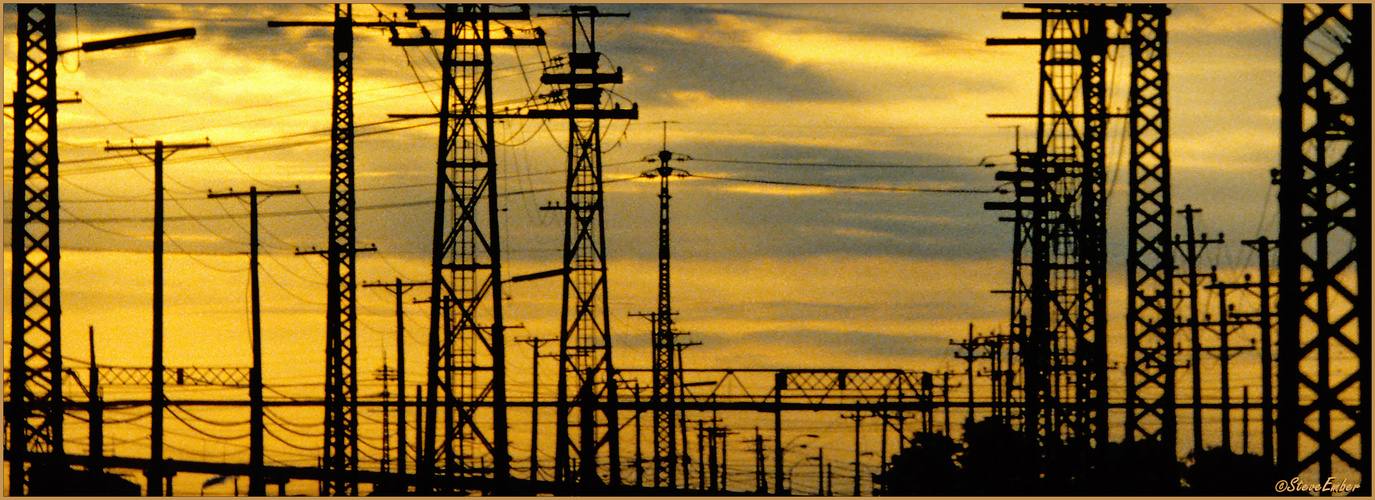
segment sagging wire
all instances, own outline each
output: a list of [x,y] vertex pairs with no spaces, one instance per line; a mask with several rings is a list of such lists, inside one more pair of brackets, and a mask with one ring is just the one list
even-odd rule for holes
[[[220,436],[204,431],[182,418],[177,411],[168,411],[174,418],[181,422],[189,428],[197,433],[209,438],[222,441],[237,440],[251,437],[252,432],[246,432],[241,435],[229,437],[224,436]],[[168,410],[172,410],[176,408],[175,406],[168,406]]]

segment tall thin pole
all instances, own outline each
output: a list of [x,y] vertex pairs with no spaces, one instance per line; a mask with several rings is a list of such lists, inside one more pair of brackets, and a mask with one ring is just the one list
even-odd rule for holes
[[1272,297],[1272,280],[1270,262],[1270,252],[1275,248],[1275,242],[1264,236],[1254,239],[1241,242],[1254,248],[1259,255],[1258,292],[1260,301],[1259,316],[1262,383],[1261,388],[1262,428],[1262,456],[1271,464],[1274,459],[1274,402],[1275,397],[1274,386],[1274,345],[1273,341],[1274,323],[1274,303]]
[[103,406],[100,400],[100,382],[95,348],[94,329],[93,324],[88,330],[89,355],[90,365],[88,374],[89,384],[89,399],[90,404],[88,412],[90,471],[102,471],[101,458],[103,454],[103,442],[104,438],[103,429],[104,422],[103,417]]
[[[149,478],[149,495],[161,495],[162,466],[164,443],[164,416],[166,411],[164,343],[164,270],[165,206],[164,166],[166,158],[183,149],[196,149],[209,147],[209,142],[182,144],[167,144],[157,139],[151,147],[145,145],[107,146],[105,151],[134,151],[149,158],[153,161],[155,191],[154,206],[152,301],[153,306],[152,325],[152,363],[151,398],[152,414],[150,444],[150,456],[154,464],[153,474],[157,479]],[[250,460],[261,457],[261,441],[250,441]],[[254,440],[260,440],[259,433],[253,433]],[[158,489],[152,488],[157,481]],[[255,411],[255,417],[261,419]]]
[[[155,199],[154,206],[153,271],[152,364],[152,390],[151,445],[150,457],[157,465],[156,479],[150,481],[162,482],[163,472],[160,468],[164,450],[164,422],[166,407],[164,372],[164,324],[163,320],[164,268],[164,190],[163,179],[164,145],[160,140],[155,142],[154,163]],[[259,443],[254,439],[250,446],[250,460],[259,456],[254,445]],[[250,425],[255,429],[259,427]]]
[[[861,489],[860,460],[861,454],[861,444],[860,440],[862,416],[857,410],[852,417],[855,423],[854,446],[854,463],[853,486],[853,496],[860,497]],[[948,385],[948,371],[946,374]],[[947,410],[950,406],[946,404]]]
[[538,362],[540,357],[538,344],[532,343],[532,385],[531,428],[530,461],[530,480],[534,481],[538,480],[539,461],[538,454],[538,440],[539,408],[538,404],[539,400],[539,379]]
[[530,432],[531,436],[530,453],[530,468],[529,479],[533,481],[538,480],[539,464],[538,454],[539,430],[539,402],[540,396],[539,385],[539,358],[553,355],[540,355],[540,349],[544,344],[557,341],[557,338],[543,338],[529,337],[516,339],[517,342],[528,344],[532,349],[532,374],[531,421]]
[[[404,294],[416,286],[428,286],[430,282],[405,282],[400,278],[396,278],[394,283],[379,282],[375,283],[364,283],[363,288],[383,288],[393,293],[395,302],[396,328],[397,367],[396,381],[399,407],[404,409],[407,391],[405,374],[406,370],[404,314]],[[398,411],[398,473],[405,474],[406,468],[407,418],[406,411]]]
[[[1226,297],[1227,289],[1220,286],[1217,290],[1218,298],[1218,321],[1217,325],[1220,342],[1219,348],[1221,404],[1220,408],[1222,448],[1228,451],[1232,451],[1230,373],[1229,367],[1232,354],[1229,343],[1229,312]],[[1216,275],[1216,266],[1212,271]]]
[[826,481],[826,471],[824,457],[824,447],[819,447],[817,459],[818,467],[818,491],[817,496],[824,496],[826,488],[825,479]]
[[787,378],[784,373],[775,374],[774,399],[775,407],[773,411],[774,464],[774,495],[784,495],[784,447],[781,439],[782,415],[782,391]]
[[250,465],[256,474],[250,479],[249,494],[255,496],[265,496],[265,488],[260,474],[263,463],[263,449],[262,432],[264,428],[262,415],[263,411],[262,380],[261,318],[259,269],[258,206],[258,192],[255,185],[250,190],[250,258],[252,310],[252,369],[250,373],[251,426]]
[[[224,193],[209,193],[208,198],[240,197],[247,196],[249,200],[250,231],[250,270],[252,367],[250,371],[249,393],[250,399],[250,465],[251,469],[249,491],[250,496],[266,496],[263,456],[264,452],[263,438],[264,428],[263,416],[265,409],[263,398],[261,317],[259,271],[259,213],[258,209],[260,197],[276,195],[301,194],[298,188],[286,190],[260,190],[253,185],[247,193],[238,193],[231,191]],[[155,380],[162,378],[160,369],[155,367]]]
[[[404,407],[406,399],[406,381],[405,374],[406,370],[404,332],[404,314],[402,293],[396,293],[395,301],[396,311],[396,335],[397,367],[396,371],[398,392],[397,397],[398,406],[397,421],[398,445],[397,470],[398,474],[403,476],[406,472],[406,413]],[[401,278],[395,279],[395,285],[399,291],[403,284]]]

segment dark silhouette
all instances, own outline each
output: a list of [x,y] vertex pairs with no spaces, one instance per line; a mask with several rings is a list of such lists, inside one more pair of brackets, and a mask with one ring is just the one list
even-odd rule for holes
[[1084,471],[1075,489],[1077,493],[1092,495],[1117,495],[1150,496],[1181,494],[1181,478],[1185,467],[1176,460],[1172,445],[1158,441],[1135,441],[1122,443],[1108,443],[1097,449],[1091,455],[1090,468]]
[[963,448],[949,437],[943,434],[919,432],[912,435],[910,447],[904,449],[894,456],[888,470],[874,477],[874,482],[879,486],[878,495],[946,495],[959,494],[961,490],[958,481],[959,468],[954,460]]
[[1190,455],[1194,462],[1185,473],[1185,479],[1189,486],[1187,493],[1194,495],[1237,495],[1254,496],[1275,494],[1274,486],[1279,477],[1274,467],[1263,457],[1255,455],[1238,455],[1222,448],[1213,448]]
[[1274,484],[1279,478],[1275,468],[1264,458],[1254,455],[1239,455],[1220,449],[1202,451],[1191,456],[1192,464],[1188,466],[1176,459],[1173,444],[1154,440],[1104,444],[1094,448],[1060,443],[1037,443],[1035,439],[1003,422],[986,420],[967,424],[962,444],[938,433],[914,433],[909,446],[895,455],[887,470],[875,476],[878,495],[923,496],[976,495],[982,496],[1107,495],[1113,496],[1234,495],[1256,496],[1274,494]]

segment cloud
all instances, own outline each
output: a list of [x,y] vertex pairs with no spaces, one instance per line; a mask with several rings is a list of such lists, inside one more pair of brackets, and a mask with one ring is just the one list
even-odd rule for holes
[[761,101],[813,102],[851,100],[857,96],[806,65],[795,65],[741,44],[743,40],[732,38],[713,43],[711,36],[699,37],[700,32],[658,30],[652,28],[634,29],[641,36],[618,43],[619,55],[629,74],[626,85],[639,89],[633,94],[644,106],[664,106],[678,104],[698,93],[713,99]]

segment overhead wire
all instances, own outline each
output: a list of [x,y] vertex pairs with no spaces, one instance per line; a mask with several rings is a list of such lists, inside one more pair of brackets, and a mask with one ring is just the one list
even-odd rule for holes
[[1004,194],[1008,191],[1004,188],[986,189],[944,188],[922,188],[883,186],[847,185],[786,181],[737,177],[730,177],[696,174],[688,174],[684,176],[720,181],[790,186],[809,187],[843,190],[909,193],[941,193],[964,194]]
[[988,161],[989,156],[973,164],[870,164],[823,162],[799,162],[756,160],[699,158],[693,157],[692,161],[698,162],[715,163],[757,165],[838,168],[875,169],[942,169],[965,168],[986,168],[1010,164],[1007,163],[996,163]]
[[[212,439],[226,441],[238,440],[250,437],[252,435],[251,431],[241,435],[228,437],[216,435],[203,430],[188,422],[180,416],[180,414],[175,411],[168,411],[167,413],[172,415],[177,420],[185,424],[188,428],[197,433]],[[169,410],[176,407],[174,406],[168,406]]]
[[323,445],[314,447],[310,446],[303,446],[287,440],[273,432],[273,427],[265,426],[264,429],[265,433],[288,447],[303,451],[312,452],[323,451]]
[[[289,426],[285,425],[274,416],[265,414],[266,418],[270,421],[278,425],[278,427],[297,436],[304,437],[322,437],[324,432],[311,432],[296,430]],[[311,426],[314,427],[321,427],[319,426]]]
[[[233,214],[226,211],[226,215],[175,216],[164,217],[164,221],[207,220],[232,220],[237,221],[247,218],[248,214]],[[435,202],[431,199],[358,206],[355,210],[374,210],[431,205]],[[117,223],[150,222],[152,218],[142,217],[110,217],[106,218],[86,218],[87,222],[94,223]],[[260,212],[259,218],[274,217],[285,217],[317,214],[318,210],[285,210],[270,212]],[[503,195],[516,195],[547,192],[563,190],[562,186],[554,187],[536,188],[499,193]],[[638,174],[622,177],[603,180],[603,184],[612,184],[642,178]]]
[[168,405],[169,411],[181,411],[194,420],[212,425],[223,427],[236,427],[250,424],[249,420],[229,422],[211,420],[207,418],[199,416],[189,410],[178,405]]

